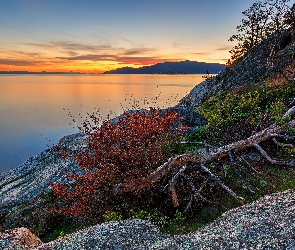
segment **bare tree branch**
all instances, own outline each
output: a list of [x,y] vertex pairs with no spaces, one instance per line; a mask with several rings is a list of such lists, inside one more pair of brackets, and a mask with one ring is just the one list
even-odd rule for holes
[[237,200],[242,204],[244,204],[244,200],[245,201],[243,197],[241,197],[237,196],[235,192],[234,192],[222,182],[218,176],[214,174],[207,168],[206,167],[204,164],[200,164],[201,168],[208,174],[209,174],[210,178],[217,182],[219,185],[233,197]]
[[[199,198],[203,201],[211,205],[220,205],[219,203],[215,202],[213,202],[207,199],[202,195],[201,196],[200,189],[198,191],[192,181],[190,180],[188,176],[183,173],[181,175],[184,177],[191,188],[193,192],[193,196],[195,199]],[[191,199],[186,208],[184,211],[187,211],[190,206],[191,206],[192,200],[193,199]]]
[[265,157],[271,164],[280,165],[284,165],[288,166],[293,167],[295,166],[295,162],[294,159],[289,162],[273,159],[266,153],[267,152],[263,150],[262,147],[257,144],[254,144],[254,147],[259,151],[261,155]]
[[248,165],[254,172],[258,174],[263,174],[261,172],[256,170],[243,156],[241,156],[237,158],[241,161],[240,162],[242,161]]
[[[169,185],[172,196],[172,199],[174,206],[179,206],[179,202],[175,188],[177,182],[180,176],[186,179],[187,182],[194,194],[191,198],[185,209],[186,212],[190,207],[193,201],[193,198],[202,200],[210,204],[210,201],[199,192],[193,183],[183,172],[188,164],[194,166],[194,170],[202,169],[211,179],[238,201],[242,204],[244,203],[244,198],[240,197],[231,189],[223,183],[219,176],[211,172],[206,166],[206,164],[211,163],[215,164],[222,159],[225,159],[229,156],[233,166],[234,162],[232,157],[232,153],[236,154],[244,150],[251,148],[256,148],[262,156],[266,158],[271,164],[282,165],[294,167],[295,165],[295,158],[289,162],[271,158],[260,145],[262,143],[268,141],[272,141],[276,144],[282,146],[294,147],[293,144],[286,144],[277,142],[274,138],[281,138],[285,140],[294,140],[295,138],[284,134],[286,127],[274,124],[269,127],[264,129],[257,133],[245,139],[218,148],[212,149],[209,152],[196,154],[186,154],[178,155],[169,159],[168,161],[156,169],[156,170],[146,177],[141,179],[142,181],[146,181],[152,184],[158,181],[169,172],[177,168],[182,167],[165,187],[166,189]],[[131,183],[122,183],[116,187],[119,192],[129,192],[137,190],[138,186]],[[288,124],[289,128],[295,128],[295,120],[291,120]],[[234,171],[245,184],[245,181],[239,172],[232,166]],[[249,167],[257,173],[258,173],[242,156],[242,161],[246,163]],[[255,194],[255,193],[247,184],[246,187],[250,193]],[[289,117],[290,112],[288,111],[283,117]]]
[[292,107],[284,114],[283,119],[286,119],[295,113],[295,106]]
[[178,207],[179,206],[179,202],[175,188],[178,178],[180,177],[186,168],[186,166],[183,166],[171,180],[170,183],[170,191],[172,196],[172,200],[174,207]]
[[205,143],[203,142],[195,142],[184,141],[180,142],[180,144],[189,145],[205,145]]
[[277,145],[281,147],[286,147],[295,148],[295,145],[291,144],[286,144],[278,142],[274,137],[272,140],[276,145]]
[[233,159],[233,157],[230,151],[229,153],[230,161],[231,163],[231,167],[236,175],[241,179],[247,189],[252,195],[256,196],[256,194],[254,190],[253,190],[247,185],[245,180],[239,171],[235,168],[235,164],[236,164]]

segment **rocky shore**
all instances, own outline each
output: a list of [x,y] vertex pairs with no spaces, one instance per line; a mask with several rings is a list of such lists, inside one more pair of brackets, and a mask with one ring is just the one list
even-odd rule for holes
[[[270,195],[252,203],[224,213],[220,218],[192,233],[182,236],[172,236],[161,233],[156,226],[147,221],[139,220],[128,220],[106,223],[90,227],[65,237],[46,244],[41,243],[38,239],[25,229],[18,231],[9,231],[8,229],[25,227],[34,228],[35,232],[42,231],[47,226],[45,221],[39,220],[40,207],[44,214],[49,213],[49,199],[50,189],[49,182],[64,182],[64,172],[70,173],[74,172],[79,173],[80,169],[75,163],[64,159],[53,153],[57,148],[49,148],[36,156],[32,157],[15,169],[4,173],[0,173],[0,211],[1,231],[8,230],[0,234],[0,249],[295,249],[295,190],[290,190]],[[202,117],[196,112],[199,106],[208,99],[223,91],[231,90],[246,84],[254,85],[268,78],[280,67],[281,62],[286,68],[293,59],[295,52],[295,44],[284,44],[271,63],[268,59],[273,42],[271,37],[258,46],[250,53],[222,71],[219,75],[209,79],[196,86],[174,109],[184,117],[184,121],[193,129],[198,127],[203,121]],[[78,134],[64,137],[60,141],[60,146],[74,152],[85,147],[85,136]],[[23,238],[33,238],[29,243]]]
[[[26,211],[32,210],[46,201],[46,195],[50,190],[49,181],[58,182],[64,182],[65,172],[70,173],[74,172],[79,173],[80,169],[77,165],[69,160],[64,160],[59,156],[54,154],[55,148],[52,147],[45,150],[39,154],[31,158],[16,168],[6,172],[0,173],[0,220],[2,217],[2,226],[5,228],[9,228],[21,226],[29,226],[26,216]],[[66,136],[60,140],[61,147],[63,147],[73,151],[85,146],[85,136],[78,134]]]

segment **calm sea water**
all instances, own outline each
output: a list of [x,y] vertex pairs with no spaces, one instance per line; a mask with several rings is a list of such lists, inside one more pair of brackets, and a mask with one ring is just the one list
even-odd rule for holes
[[196,85],[202,81],[201,75],[0,75],[0,172],[6,171],[16,167],[31,157],[41,152],[47,147],[57,143],[61,137],[78,132],[76,125],[68,114],[69,110],[78,122],[75,123],[81,123],[86,116],[86,112],[90,113],[98,109],[102,117],[107,117],[109,113],[113,116],[121,114],[124,110],[134,106],[146,107],[153,106],[162,108],[174,105]]

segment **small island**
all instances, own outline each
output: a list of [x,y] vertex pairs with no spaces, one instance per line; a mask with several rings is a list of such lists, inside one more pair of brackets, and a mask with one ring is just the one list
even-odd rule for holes
[[203,74],[206,72],[210,72],[210,74],[217,74],[226,67],[224,64],[214,63],[209,63],[193,61],[185,60],[186,61],[174,62],[170,62],[158,63],[154,65],[148,66],[138,67],[140,68],[126,67],[120,68],[104,72],[104,74]]

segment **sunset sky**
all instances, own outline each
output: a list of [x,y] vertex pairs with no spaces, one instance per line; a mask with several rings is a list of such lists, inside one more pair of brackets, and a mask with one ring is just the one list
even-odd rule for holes
[[[242,12],[253,4],[255,0],[0,0],[0,71],[22,70],[33,71],[73,71],[101,73],[108,70],[126,66],[135,67],[154,64],[159,62],[189,60],[197,61],[225,63],[229,57],[228,51],[235,45],[227,40],[234,32],[242,17]],[[295,2],[290,0],[290,4]]]

